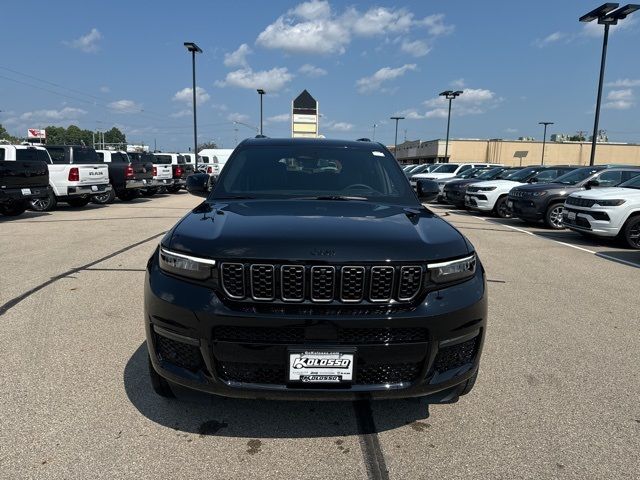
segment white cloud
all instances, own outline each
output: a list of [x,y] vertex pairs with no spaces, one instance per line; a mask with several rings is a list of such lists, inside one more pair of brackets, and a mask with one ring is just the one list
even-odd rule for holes
[[640,79],[619,79],[615,81],[606,83],[606,86],[611,87],[616,87],[621,88],[619,87],[627,88],[640,87]]
[[19,119],[24,121],[29,120],[62,120],[75,119],[88,113],[84,109],[69,107],[65,107],[60,110],[51,109],[49,110],[41,110],[26,112],[20,115]]
[[[193,89],[188,87],[178,91],[174,96],[172,100],[182,102],[186,104],[192,104],[193,98],[192,100]],[[196,87],[196,104],[199,105],[206,103],[210,98],[210,96],[203,87]]]
[[92,28],[89,33],[71,41],[62,42],[66,45],[72,48],[78,49],[86,53],[94,53],[98,51],[99,47],[98,43],[101,39],[102,35],[96,28]]
[[427,55],[431,51],[431,47],[425,41],[421,40],[410,41],[407,39],[403,39],[401,46],[401,50],[415,57],[421,57]]
[[245,43],[243,43],[235,51],[230,53],[226,53],[224,57],[224,65],[230,67],[248,67],[248,64],[246,58],[248,54],[253,53],[249,46]]
[[334,12],[327,0],[312,0],[300,4],[279,17],[258,35],[256,43],[266,48],[283,50],[290,53],[313,54],[343,54],[354,36],[368,38],[377,36],[398,35],[405,34],[415,29],[426,29],[428,35],[433,37],[453,32],[453,26],[444,24],[444,15],[440,14],[433,15],[417,20],[413,13],[404,8],[397,9],[382,7],[372,7],[365,11],[360,11],[353,7],[346,8],[342,13]]
[[[487,108],[494,108],[502,99],[497,97],[494,91],[483,89],[466,88],[463,93],[453,101],[452,115],[461,116],[481,114],[485,112]],[[442,96],[437,96],[422,103],[428,108],[425,114],[425,118],[446,118],[448,115],[448,100]]]
[[101,86],[99,89],[101,93],[109,93],[110,91],[110,87],[106,86]]
[[354,125],[350,123],[346,122],[340,122],[326,121],[323,126],[329,130],[332,131],[346,132],[351,131],[354,127]]
[[558,42],[569,37],[567,33],[557,31],[552,33],[541,39],[537,39],[533,42],[537,47],[542,48]]
[[309,77],[318,77],[322,76],[327,75],[327,70],[314,66],[310,64],[305,64],[300,67],[298,72]]
[[227,111],[228,109],[227,105],[223,104],[212,104],[212,108],[215,110],[222,111]]
[[247,122],[250,118],[248,115],[235,112],[231,113],[227,116],[227,120],[231,121],[232,122]]
[[142,105],[138,104],[132,100],[123,99],[121,100],[115,101],[108,104],[109,108],[116,113],[134,113],[142,111]]
[[[596,21],[585,23],[582,32],[582,34],[589,37],[602,38],[603,34],[603,26]],[[637,24],[637,19],[633,17],[629,17],[623,21],[610,27],[610,33],[612,34],[618,31],[629,30]]]
[[396,68],[386,67],[380,69],[371,76],[359,79],[356,83],[356,87],[360,93],[372,93],[380,89],[383,83],[394,79],[404,75],[408,71],[416,69],[416,64],[406,64],[401,67]]
[[290,120],[290,114],[288,113],[284,113],[282,114],[281,114],[269,117],[267,119],[268,122],[289,122]]
[[633,91],[629,88],[630,89],[618,90],[612,90],[608,93],[607,98],[609,100],[630,100],[634,98]]
[[602,106],[607,109],[624,110],[629,109],[635,106],[635,99],[634,94],[631,88],[626,89],[618,90],[612,90],[608,93],[607,97],[607,101]]
[[231,86],[250,89],[263,88],[267,93],[279,90],[292,80],[293,76],[285,66],[280,68],[274,68],[270,70],[254,72],[251,68],[245,68],[230,72],[226,76],[225,81],[217,81],[215,84],[220,87]]
[[408,109],[395,113],[394,116],[402,116],[406,118],[404,119],[411,120],[418,120],[426,118],[427,117],[423,114],[419,113],[417,110],[413,109]]
[[460,88],[464,88],[466,84],[464,78],[461,78],[454,80],[450,83],[453,87]]
[[626,110],[632,108],[635,104],[634,102],[625,100],[619,100],[615,101],[609,101],[604,103],[603,106],[604,108],[609,109],[622,110]]
[[192,113],[192,109],[184,109],[169,115],[174,118],[179,118],[191,115]]

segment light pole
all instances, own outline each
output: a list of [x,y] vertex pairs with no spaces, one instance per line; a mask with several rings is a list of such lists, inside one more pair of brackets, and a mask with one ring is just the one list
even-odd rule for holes
[[196,103],[196,83],[195,60],[195,53],[202,53],[202,50],[195,43],[191,42],[184,42],[184,45],[187,49],[192,55],[192,91],[193,113],[194,144],[194,148],[195,162],[194,171],[197,172],[198,164],[197,137],[197,126]]
[[539,125],[544,125],[543,141],[542,152],[541,165],[544,165],[544,156],[546,140],[546,136],[547,126],[552,124],[553,126],[554,122],[538,122]]
[[395,121],[395,130],[394,151],[394,155],[397,160],[397,144],[398,128],[398,124],[399,120],[403,119],[406,117],[397,116],[393,116],[389,118]]
[[259,94],[260,98],[260,135],[263,135],[263,95],[265,95],[265,90],[261,89],[257,89],[257,93]]
[[439,96],[443,96],[449,101],[448,108],[448,116],[446,137],[445,152],[445,162],[448,162],[448,148],[450,127],[450,123],[452,100],[464,93],[461,91],[454,91],[448,90],[440,93]]
[[590,159],[590,165],[594,165],[597,140],[601,101],[608,42],[609,30],[609,26],[617,24],[619,20],[623,20],[630,14],[640,9],[640,5],[634,4],[629,4],[620,8],[618,3],[606,3],[579,18],[579,22],[587,23],[597,19],[598,24],[604,25],[604,32],[598,88],[592,140],[592,145]]
[[378,125],[374,123],[372,126],[373,128],[373,132],[372,141],[375,141],[375,131],[377,126]]

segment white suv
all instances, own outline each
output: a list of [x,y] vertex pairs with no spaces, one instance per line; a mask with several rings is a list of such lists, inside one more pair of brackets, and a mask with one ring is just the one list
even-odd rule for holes
[[615,187],[592,189],[573,193],[566,199],[563,214],[563,223],[565,227],[584,234],[605,237],[614,237],[618,236],[625,241],[628,246],[635,249],[640,249],[640,175]]
[[499,166],[495,164],[479,163],[466,163],[462,164],[454,163],[443,163],[427,173],[416,174],[411,176],[411,183],[415,188],[416,181],[419,179],[423,179],[436,180],[453,178],[470,169],[479,167],[492,166]]

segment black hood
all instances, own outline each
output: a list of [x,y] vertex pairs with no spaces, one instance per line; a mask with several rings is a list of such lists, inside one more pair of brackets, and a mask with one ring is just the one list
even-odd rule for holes
[[182,252],[211,258],[346,262],[388,261],[430,261],[458,257],[470,253],[469,244],[457,230],[439,217],[424,208],[411,208],[356,201],[276,200],[240,200],[215,203],[204,202],[181,220],[162,242],[166,247]]
[[574,185],[570,185],[557,183],[536,183],[534,184],[528,184],[515,187],[514,186],[514,190],[534,193],[533,192],[545,191],[562,194],[566,192],[573,192],[578,190],[582,190],[583,188]]

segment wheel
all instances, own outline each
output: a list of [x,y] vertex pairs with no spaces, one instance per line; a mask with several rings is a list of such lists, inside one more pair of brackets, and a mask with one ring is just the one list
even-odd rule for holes
[[180,191],[180,187],[178,186],[170,186],[166,188],[169,193],[174,193],[174,194]]
[[23,213],[27,208],[28,204],[23,201],[18,201],[7,204],[0,205],[0,214],[7,216],[17,216]]
[[640,249],[640,215],[637,215],[627,220],[622,232],[622,237],[627,245],[631,248],[636,249]]
[[502,196],[504,197],[499,198],[495,204],[494,211],[497,216],[501,218],[511,218],[512,214],[507,207],[507,196]]
[[90,200],[92,203],[99,204],[108,204],[113,203],[114,200],[116,195],[114,190],[112,188],[109,192],[105,192],[97,195],[93,195]]
[[152,387],[155,393],[162,397],[167,398],[176,398],[172,390],[169,382],[164,378],[159,375],[155,370],[151,361],[150,357],[148,357],[148,363],[149,375]]
[[564,229],[564,226],[562,220],[564,205],[563,203],[554,203],[549,206],[546,211],[544,220],[546,225],[550,228],[558,230],[560,229]]
[[75,207],[77,208],[86,206],[90,201],[92,199],[88,196],[84,197],[85,196],[79,196],[81,197],[67,199],[66,201],[70,206]]
[[158,192],[158,188],[156,187],[149,187],[151,188],[142,189],[141,191],[142,195],[146,197],[150,197],[156,195]]
[[465,383],[460,393],[460,396],[465,395],[471,392],[476,382],[478,375],[478,370],[477,370],[472,377],[469,378]]
[[136,191],[126,190],[117,195],[120,200],[123,201],[130,201],[134,199],[137,195]]
[[57,204],[57,200],[53,192],[50,192],[48,196],[46,197],[34,199],[30,201],[30,207],[32,210],[44,212],[42,211],[50,211],[54,209]]

